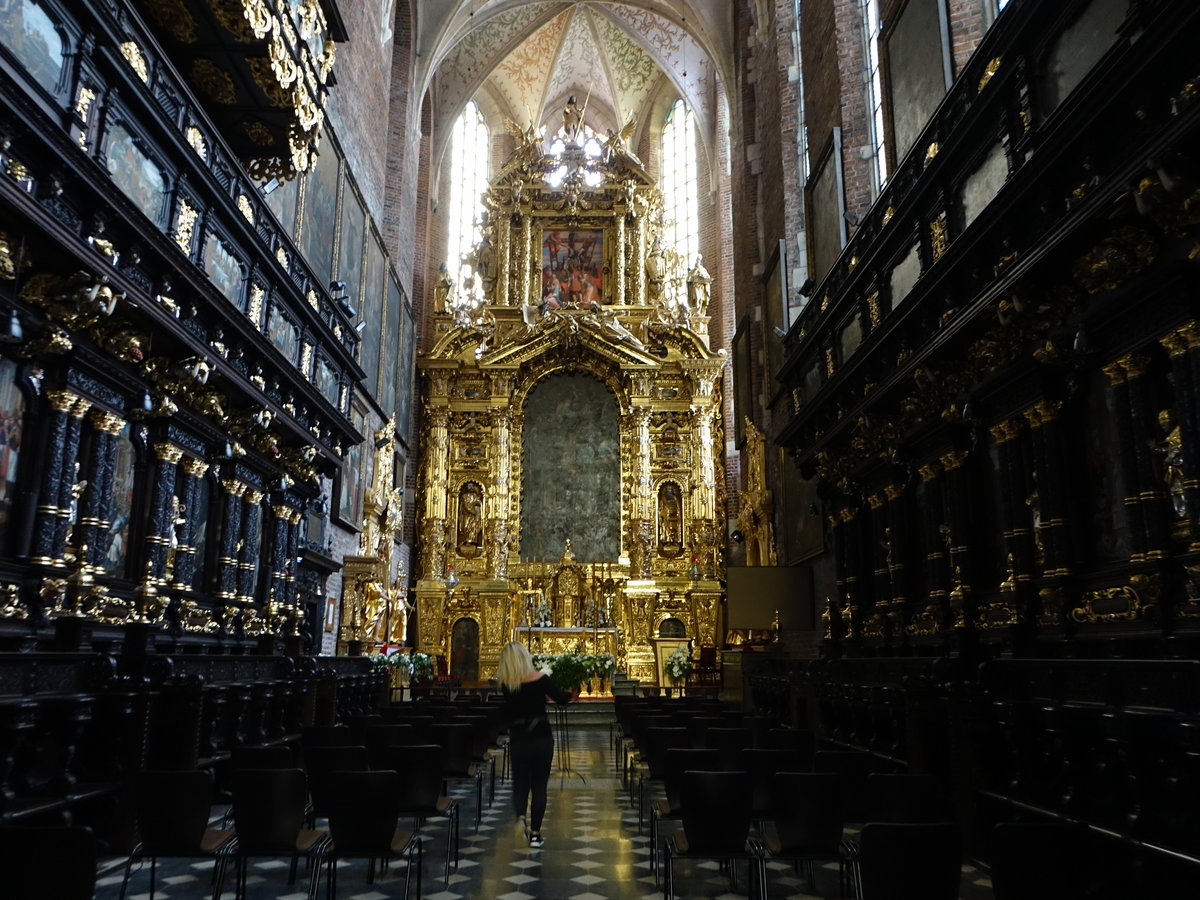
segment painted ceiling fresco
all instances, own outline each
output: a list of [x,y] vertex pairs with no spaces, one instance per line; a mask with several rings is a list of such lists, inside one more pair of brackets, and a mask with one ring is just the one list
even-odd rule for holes
[[573,94],[581,105],[588,100],[587,123],[600,132],[621,128],[633,115],[642,123],[664,80],[695,109],[702,131],[713,129],[718,75],[729,71],[728,34],[732,32],[728,0],[597,0],[566,2],[559,0],[422,0],[423,21],[419,23],[420,55],[431,68],[427,75],[435,90],[435,132],[443,134],[468,100],[486,96],[501,113],[524,127],[532,120],[555,131],[563,101]]

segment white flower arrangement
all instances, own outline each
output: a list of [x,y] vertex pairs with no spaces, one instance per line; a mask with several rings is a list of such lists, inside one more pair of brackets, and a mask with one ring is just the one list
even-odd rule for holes
[[667,674],[674,680],[684,680],[691,673],[692,663],[689,649],[684,645],[679,645],[668,657],[665,664]]
[[554,623],[550,608],[543,602],[533,611],[531,623],[533,627],[553,627]]

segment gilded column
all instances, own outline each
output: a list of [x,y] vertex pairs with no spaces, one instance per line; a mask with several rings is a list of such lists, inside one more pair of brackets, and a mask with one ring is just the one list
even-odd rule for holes
[[434,406],[427,411],[427,428],[422,478],[423,483],[424,525],[422,555],[422,577],[430,579],[441,578],[445,562],[445,538],[447,509],[448,435],[449,409],[443,406]]
[[119,416],[102,410],[93,410],[89,417],[95,434],[88,466],[88,484],[84,493],[74,537],[75,547],[87,547],[86,561],[93,565],[102,566],[107,557],[111,523],[108,518],[111,506],[117,436],[125,424]]
[[1142,433],[1138,428],[1138,418],[1135,410],[1141,406],[1135,403],[1134,396],[1140,392],[1139,380],[1146,363],[1145,359],[1131,354],[1114,361],[1103,367],[1103,371],[1108,378],[1113,392],[1121,471],[1125,485],[1124,503],[1129,522],[1132,541],[1131,561],[1142,561],[1148,558],[1151,550],[1159,550],[1155,555],[1161,555],[1161,551],[1149,543],[1150,528],[1143,503],[1144,495],[1143,481],[1140,471],[1140,454],[1137,446],[1142,442]]
[[924,609],[913,616],[909,626],[909,634],[929,637],[943,631],[946,604],[951,584],[945,536],[941,528],[946,521],[943,503],[941,478],[943,470],[940,462],[933,461],[919,466],[918,471],[922,484],[922,516],[923,542],[926,550],[925,561],[925,575],[928,586],[928,597]]
[[866,497],[870,511],[868,516],[869,562],[873,575],[872,590],[874,606],[878,609],[886,609],[891,599],[891,594],[886,556],[890,552],[885,515],[883,510],[885,499],[883,492],[877,492]]
[[965,542],[970,530],[970,487],[964,465],[968,455],[968,451],[950,451],[939,458],[944,471],[943,492],[948,529],[946,533],[951,576],[950,605],[954,615],[954,627],[973,626],[974,616],[966,601],[971,589],[970,579],[971,571],[969,556],[969,545]]
[[220,483],[225,493],[222,516],[220,544],[217,561],[216,586],[217,596],[224,600],[234,600],[237,590],[238,556],[240,549],[240,539],[242,512],[242,496],[248,489],[248,485],[234,478],[223,478]]
[[494,302],[498,305],[503,306],[511,305],[510,284],[511,268],[510,263],[511,227],[509,216],[500,215],[496,221],[496,232],[497,240],[496,255],[500,268],[496,280],[496,297]]
[[1170,352],[1175,399],[1176,426],[1178,430],[1183,481],[1181,486],[1186,507],[1186,519],[1191,543],[1188,550],[1195,551],[1200,550],[1200,458],[1196,452],[1200,445],[1200,398],[1196,395],[1200,388],[1200,322],[1193,319],[1159,342]]
[[531,217],[524,213],[521,217],[520,240],[520,254],[518,270],[519,274],[520,293],[517,299],[520,305],[534,302],[531,298],[531,282],[532,278],[530,268],[531,258]]
[[653,509],[654,501],[651,477],[652,468],[651,457],[650,422],[651,411],[647,408],[638,408],[633,411],[634,439],[636,447],[636,458],[637,469],[635,475],[637,487],[637,503],[635,511],[638,519],[650,521],[653,517]]
[[183,455],[182,449],[176,445],[168,442],[161,442],[153,445],[154,454],[158,461],[152,490],[150,514],[146,533],[148,574],[156,579],[162,579],[166,576],[167,560],[175,525],[174,503],[177,486],[177,467]]
[[885,534],[883,543],[885,568],[887,575],[890,603],[887,615],[890,639],[894,645],[903,641],[905,634],[906,603],[907,599],[905,562],[911,542],[909,538],[909,517],[905,515],[905,483],[896,482],[885,486],[884,493],[887,501],[883,511],[886,517]]
[[509,406],[493,411],[493,432],[494,484],[487,489],[487,514],[489,525],[488,547],[489,557],[489,577],[498,580],[508,579],[508,556],[510,540],[509,519],[511,503],[509,488],[511,477],[511,439],[512,411]]
[[716,485],[713,446],[713,426],[715,410],[710,402],[702,406],[693,406],[691,411],[692,419],[693,452],[696,463],[697,480],[693,488],[693,518],[712,519],[716,517],[715,500]]
[[646,304],[646,280],[644,260],[645,252],[645,237],[644,218],[640,215],[635,221],[635,226],[632,244],[633,286],[633,297],[634,305],[641,306]]
[[619,208],[616,212],[614,228],[615,250],[613,254],[614,268],[610,282],[613,287],[612,303],[619,306],[625,304],[626,252],[625,242],[626,238],[624,213]]
[[300,526],[304,513],[298,509],[292,509],[289,515],[287,523],[287,552],[285,570],[285,598],[288,603],[296,603],[297,591],[296,570],[297,560],[299,556]]
[[245,603],[251,603],[255,600],[257,575],[261,551],[262,503],[264,492],[248,487],[244,492],[240,546],[238,548],[236,600]]
[[860,636],[861,618],[856,612],[861,608],[861,589],[866,580],[858,578],[862,564],[861,529],[862,518],[858,514],[860,510],[856,507],[846,507],[839,511],[843,532],[845,576],[844,582],[843,625],[846,638],[856,638]]
[[192,457],[182,459],[183,485],[181,501],[183,505],[183,523],[176,548],[172,576],[173,587],[177,589],[190,589],[194,582],[197,562],[196,557],[197,523],[200,512],[198,508],[201,495],[201,481],[209,467],[209,463]]
[[1030,443],[1036,480],[1025,500],[1029,508],[1028,520],[1031,526],[1032,549],[1035,565],[1040,563],[1043,576],[1055,577],[1069,574],[1070,557],[1067,514],[1072,507],[1068,501],[1060,417],[1062,401],[1042,401],[1025,411],[1024,415],[1030,426]]
[[75,436],[73,446],[78,447],[79,423],[86,409],[86,405],[76,414],[77,403],[87,403],[69,390],[47,391],[47,398],[51,408],[47,433],[47,456],[42,473],[33,542],[33,562],[47,565],[63,561],[65,536],[70,514],[71,490],[75,483],[75,453],[68,454],[69,444],[68,435],[73,421]]
[[276,503],[271,506],[272,516],[271,523],[270,591],[279,602],[285,600],[286,578],[288,568],[289,538],[288,534],[292,509],[284,503]]

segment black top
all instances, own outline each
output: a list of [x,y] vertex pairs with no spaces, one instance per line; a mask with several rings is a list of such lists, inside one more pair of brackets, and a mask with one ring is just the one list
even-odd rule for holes
[[532,730],[539,724],[546,721],[546,708],[545,703],[547,695],[560,705],[566,705],[571,699],[571,695],[559,688],[546,674],[535,681],[523,682],[516,691],[511,691],[506,687],[502,687],[505,713],[512,725],[514,734],[522,727]]

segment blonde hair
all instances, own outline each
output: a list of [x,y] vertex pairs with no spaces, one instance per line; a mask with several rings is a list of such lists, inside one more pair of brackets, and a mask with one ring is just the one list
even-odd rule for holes
[[497,679],[502,686],[510,691],[518,690],[524,678],[534,667],[530,652],[523,643],[514,641],[506,644],[502,649],[499,660]]

